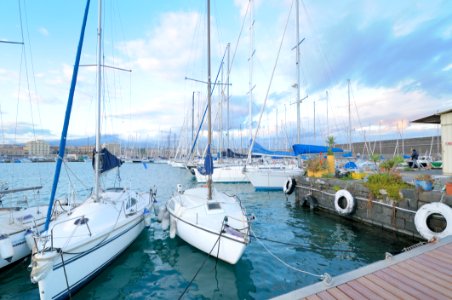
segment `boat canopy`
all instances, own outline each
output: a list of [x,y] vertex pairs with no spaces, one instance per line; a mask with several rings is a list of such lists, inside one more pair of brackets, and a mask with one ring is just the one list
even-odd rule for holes
[[[327,146],[312,145],[302,144],[294,144],[292,147],[295,154],[295,155],[308,154],[323,153],[327,153],[329,147]],[[339,148],[332,148],[333,153],[344,152],[343,149]]]
[[293,153],[295,152],[277,151],[273,151],[265,149],[264,147],[256,142],[255,142],[252,149],[252,154],[259,155],[263,155],[275,157],[294,157],[297,155]]

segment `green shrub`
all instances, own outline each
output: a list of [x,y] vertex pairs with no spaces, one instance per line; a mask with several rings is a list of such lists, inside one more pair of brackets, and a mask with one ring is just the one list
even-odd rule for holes
[[387,192],[389,197],[394,200],[400,200],[400,190],[407,188],[412,188],[412,186],[404,182],[399,174],[395,173],[380,173],[376,174],[368,175],[367,182],[363,184],[368,188],[373,196],[377,198],[383,196],[380,192],[383,188]]

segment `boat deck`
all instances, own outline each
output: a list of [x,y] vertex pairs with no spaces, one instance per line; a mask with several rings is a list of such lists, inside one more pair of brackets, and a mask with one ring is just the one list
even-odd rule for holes
[[437,242],[423,245],[395,256],[391,256],[386,259],[332,278],[332,281],[328,284],[321,282],[302,288],[275,298],[276,299],[452,299],[452,235]]

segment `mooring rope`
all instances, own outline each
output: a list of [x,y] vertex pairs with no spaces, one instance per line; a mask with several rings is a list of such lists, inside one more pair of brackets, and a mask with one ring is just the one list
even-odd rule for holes
[[[316,247],[308,247],[304,245],[300,244],[286,242],[280,241],[275,240],[257,236],[253,233],[254,234],[250,235],[251,237],[262,240],[272,242],[289,246],[298,247],[306,249],[310,249],[313,250],[313,249],[329,251],[334,252],[354,252],[357,250],[349,249],[336,249],[332,248]],[[360,251],[363,253],[381,253],[381,251]]]
[[280,258],[273,253],[264,245],[260,239],[256,237],[252,229],[250,229],[253,235],[262,247],[272,256],[277,260],[287,267],[298,272],[299,272],[313,276],[320,278],[322,280],[323,280],[327,277],[324,273],[324,275],[316,274],[306,271],[302,270],[292,266],[285,262]]
[[[180,300],[188,290],[191,285],[196,278],[199,273],[202,269],[217,244],[220,240],[224,226],[224,221],[223,219],[222,227],[218,238],[214,244],[212,248],[204,260],[201,265],[198,269],[193,277],[190,281],[186,288],[185,288],[183,292],[179,297],[178,299]],[[218,259],[219,250],[219,246],[217,256],[216,258]]]

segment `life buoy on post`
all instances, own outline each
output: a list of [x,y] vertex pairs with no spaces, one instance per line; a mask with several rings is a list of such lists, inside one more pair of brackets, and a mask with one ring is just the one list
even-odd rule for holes
[[344,215],[348,215],[352,214],[355,210],[356,206],[356,202],[351,193],[344,189],[340,190],[338,190],[335,195],[334,203],[335,209],[339,214]]
[[[421,236],[430,241],[435,238],[442,238],[452,234],[452,208],[447,205],[443,203],[437,202],[425,204],[416,212],[414,220],[417,231],[421,234]],[[434,214],[439,214],[444,218],[446,222],[446,226],[443,231],[439,232],[435,232],[430,229],[427,222],[429,217]]]
[[294,178],[291,177],[290,176],[283,187],[283,192],[288,195],[292,194],[295,188],[296,182]]

